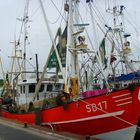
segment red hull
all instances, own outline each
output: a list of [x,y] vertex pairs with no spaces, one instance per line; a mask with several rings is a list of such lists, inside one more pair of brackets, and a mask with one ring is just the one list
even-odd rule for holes
[[2,117],[10,119],[19,121],[20,122],[32,124],[35,124],[36,117],[34,112],[23,114],[10,113],[4,110],[1,110],[1,115]]
[[[137,86],[132,94],[131,90],[125,89],[111,93],[108,95],[105,94],[94,97],[90,97],[83,100],[79,100],[78,102],[73,102],[68,104],[68,107],[65,111],[62,106],[54,107],[55,108],[41,110],[41,123],[46,126],[51,125],[55,130],[60,131],[67,131],[79,134],[86,135],[94,135],[121,129],[129,127],[133,125],[137,124],[138,115],[140,112],[140,103],[139,94],[140,86]],[[34,112],[26,114],[13,114],[3,111],[2,110],[1,115],[6,118],[15,119],[22,122],[35,123],[36,121],[36,117]]]

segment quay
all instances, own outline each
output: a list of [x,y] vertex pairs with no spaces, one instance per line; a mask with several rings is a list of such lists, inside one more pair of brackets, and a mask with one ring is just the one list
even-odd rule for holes
[[0,117],[0,140],[26,140],[45,140],[100,140],[94,138],[86,137],[79,135],[73,134],[66,132],[52,132],[51,129],[42,127],[43,126],[35,125],[30,125],[26,123],[22,123],[15,121],[7,119]]

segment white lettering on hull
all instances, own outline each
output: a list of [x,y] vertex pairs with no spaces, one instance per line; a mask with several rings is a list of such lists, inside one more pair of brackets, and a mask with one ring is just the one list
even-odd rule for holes
[[96,112],[98,110],[107,110],[107,101],[100,101],[102,102],[94,103],[86,105],[86,109],[88,113],[92,112]]

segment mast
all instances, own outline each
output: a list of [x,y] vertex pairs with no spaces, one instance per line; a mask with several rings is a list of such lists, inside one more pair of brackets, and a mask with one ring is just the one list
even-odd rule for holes
[[[39,78],[39,73],[38,68],[39,70],[38,63],[38,56],[39,55],[35,54],[36,60],[36,80],[38,84]],[[39,100],[39,94],[37,94],[37,100]]]
[[[72,48],[73,46],[73,41],[72,39],[73,35],[72,37],[73,29],[73,11],[72,10],[73,0],[69,0],[69,7],[68,22],[68,35],[67,44],[67,48]],[[72,69],[71,73],[73,73],[70,75],[75,75],[75,71],[74,60],[75,62],[73,55],[74,57],[74,54],[70,55],[68,50],[67,55],[68,55],[71,62],[71,71]]]
[[10,74],[10,78],[9,85],[11,85],[13,73],[14,66],[15,58],[17,57],[16,54],[16,40],[14,43],[14,56],[12,56],[12,64]]
[[[74,32],[77,30],[74,30],[74,19],[75,18],[77,19],[75,21],[77,25],[77,22],[79,22],[78,17],[78,12],[76,8],[78,7],[78,2],[80,1],[73,0],[69,0],[69,5],[68,22],[68,31],[67,48],[67,57],[66,64],[67,62],[66,71],[66,80],[64,81],[68,81],[68,87],[72,89],[72,93],[74,98],[76,98],[77,95],[79,91],[78,92],[79,88],[79,77],[78,79],[79,74],[78,57],[76,47],[76,35],[74,34],[78,34]],[[68,78],[68,74],[67,70],[69,70],[69,74],[70,74]],[[74,14],[75,14],[75,16],[74,18]]]
[[[131,51],[130,46],[130,42],[126,39],[131,36],[130,34],[126,34],[125,31],[124,18],[124,14],[123,12],[125,7],[122,5],[118,7],[116,6],[113,7],[114,26],[113,30],[114,34],[116,34],[115,38],[116,36],[117,38],[117,33],[120,39],[119,45],[120,45],[119,51],[120,57],[121,55],[122,61],[126,62],[124,63],[125,64],[121,63],[122,68],[122,72],[124,73],[128,73],[128,68],[132,71],[130,72],[135,72],[135,70],[131,65],[129,61],[129,57],[127,56],[129,56]],[[121,18],[121,22],[117,24],[117,22],[116,22],[119,18],[120,16]]]
[[26,0],[26,3],[24,11],[24,16],[23,20],[24,24],[24,46],[23,59],[23,70],[24,74],[23,78],[26,79],[26,50],[28,37],[27,34],[28,34],[27,29],[27,25],[29,20],[28,13],[29,4],[29,0]]
[[[71,51],[74,47],[75,48],[74,40],[74,36],[73,34],[75,31],[73,25],[74,21],[74,17],[73,15],[75,11],[74,6],[74,2],[76,1],[69,0],[69,9],[68,24],[68,38],[67,47],[71,49]],[[71,73],[71,77],[77,77],[77,53],[74,49],[71,54],[70,52],[70,61],[71,67],[70,65]]]
[[0,63],[2,71],[3,78],[4,82],[4,87],[5,85],[6,80],[5,75],[4,68],[1,57],[0,55]]
[[16,41],[13,42],[9,42],[13,44],[14,49],[13,56],[9,57],[12,59],[11,70],[10,68],[10,73],[9,86],[12,85],[13,75],[14,74],[18,74],[15,72],[17,72],[15,68],[17,62],[17,69],[19,70],[18,73],[21,69],[21,66],[19,60],[20,58],[21,60],[21,56],[19,56],[17,52],[19,51],[18,48],[19,43],[18,45]]
[[[24,15],[23,19],[21,19],[24,29],[24,41],[23,56],[23,64],[22,69],[23,67],[23,72],[22,77],[23,75],[23,80],[26,80],[26,50],[28,38],[28,33],[27,28],[29,20],[28,12],[29,6],[29,0],[26,0],[24,11]],[[27,89],[25,86],[25,91],[26,105],[26,109],[27,111],[28,103],[27,98],[28,96]]]

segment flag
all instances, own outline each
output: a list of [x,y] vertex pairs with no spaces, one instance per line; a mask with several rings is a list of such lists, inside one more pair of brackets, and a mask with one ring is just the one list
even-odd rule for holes
[[101,61],[102,63],[106,65],[107,63],[107,58],[105,57],[106,53],[105,46],[105,39],[104,37],[99,47],[99,49],[96,53],[96,54],[93,59],[93,62],[96,63],[97,61],[97,57],[98,55],[98,58],[100,53]]
[[66,65],[66,52],[67,38],[67,25],[64,30],[61,38],[60,47],[61,48],[59,54],[60,52],[61,64],[62,62],[62,67],[65,67]]
[[111,63],[112,63],[118,59],[113,55],[111,53],[110,62]]
[[105,54],[106,56],[105,43],[105,39],[104,37],[99,47],[99,51],[102,63],[105,64],[106,64],[106,59]]
[[115,42],[113,40],[112,45],[112,46],[110,58],[110,64],[117,60],[117,59],[113,54],[115,46]]
[[[61,59],[62,67],[65,67],[66,65],[66,51],[67,37],[67,25],[66,28],[64,30],[62,35],[61,36],[61,32],[59,29],[57,34],[60,38],[60,41],[58,43],[56,47],[60,58]],[[58,61],[55,50],[53,48],[53,51],[51,53],[50,58],[47,59],[49,59],[48,68],[54,68],[58,67]]]
[[[56,67],[56,65],[58,62],[56,54],[57,53],[53,50],[51,53],[49,60],[48,67],[48,68],[52,68]],[[58,46],[58,45],[57,44],[57,46]]]

